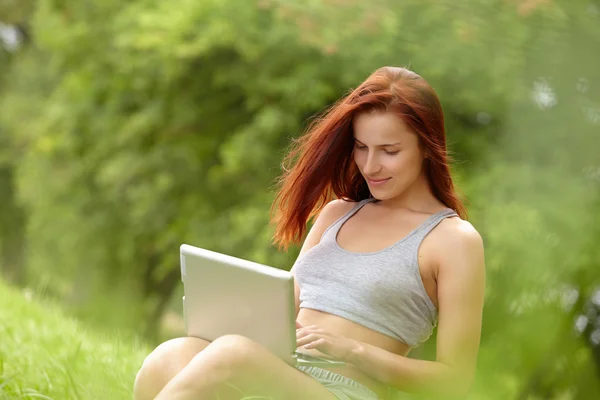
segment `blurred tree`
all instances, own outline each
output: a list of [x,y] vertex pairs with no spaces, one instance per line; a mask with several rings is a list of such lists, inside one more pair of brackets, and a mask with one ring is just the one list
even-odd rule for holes
[[550,4],[548,18],[541,20],[542,15],[530,15],[533,31],[521,72],[511,88],[525,94],[513,101],[503,121],[504,134],[490,153],[485,170],[473,175],[469,183],[477,203],[471,209],[486,239],[489,285],[484,325],[485,345],[482,349],[482,369],[489,372],[484,386],[498,394],[498,398],[513,397],[516,389],[519,398],[597,398],[600,393],[600,362],[598,348],[600,331],[594,322],[582,328],[580,322],[583,316],[595,322],[596,316],[592,301],[600,284],[600,253],[597,247],[598,236],[599,190],[597,149],[600,145],[598,130],[600,123],[600,60],[597,53],[589,50],[600,48],[600,10],[591,2],[571,6]]
[[[5,278],[14,283],[20,285],[25,285],[25,235],[26,217],[25,212],[18,202],[15,176],[16,161],[11,139],[9,134],[0,123],[0,263],[0,270]],[[3,0],[0,4],[0,93],[3,93],[3,81],[8,78],[9,67],[12,57],[12,52],[16,51],[28,41],[27,22],[33,9],[33,1],[19,2],[18,7],[16,2]]]
[[36,4],[36,0],[0,0],[0,21],[4,23],[17,25],[18,24],[26,25],[27,21],[29,21],[35,9]]

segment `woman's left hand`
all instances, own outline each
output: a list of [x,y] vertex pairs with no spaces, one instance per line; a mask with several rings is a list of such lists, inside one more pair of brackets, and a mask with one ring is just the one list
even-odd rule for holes
[[361,345],[358,341],[339,335],[327,332],[315,325],[311,325],[296,330],[297,346],[309,349],[315,349],[334,358],[334,359],[347,362],[351,357],[352,353]]

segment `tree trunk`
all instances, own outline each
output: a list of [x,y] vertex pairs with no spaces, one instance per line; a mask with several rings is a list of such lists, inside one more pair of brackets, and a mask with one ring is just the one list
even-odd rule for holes
[[160,323],[159,323],[172,296],[177,284],[181,278],[179,266],[171,270],[163,279],[162,281],[156,284],[154,293],[151,296],[157,298],[156,304],[148,317],[144,336],[153,342],[157,340]]
[[0,167],[0,270],[2,274],[10,283],[21,286],[26,285],[25,254],[25,232],[26,218],[24,210],[18,205],[15,197],[14,172],[12,166]]

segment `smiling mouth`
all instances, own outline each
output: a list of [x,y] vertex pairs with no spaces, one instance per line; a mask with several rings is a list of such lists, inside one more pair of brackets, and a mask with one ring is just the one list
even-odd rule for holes
[[392,178],[379,179],[375,179],[367,178],[367,180],[369,183],[376,184],[382,183],[387,181]]

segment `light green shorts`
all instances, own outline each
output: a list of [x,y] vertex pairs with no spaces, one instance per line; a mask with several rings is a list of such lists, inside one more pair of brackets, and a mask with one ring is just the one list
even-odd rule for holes
[[340,400],[379,400],[378,395],[362,384],[344,376],[322,368],[306,366],[296,366],[296,368],[302,371],[320,382],[323,386]]

